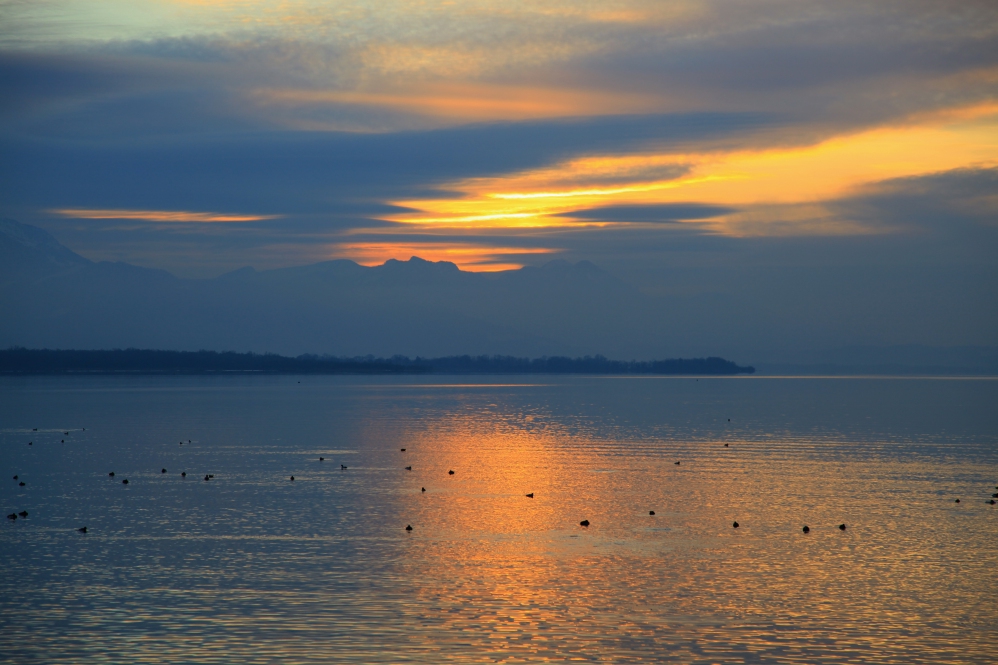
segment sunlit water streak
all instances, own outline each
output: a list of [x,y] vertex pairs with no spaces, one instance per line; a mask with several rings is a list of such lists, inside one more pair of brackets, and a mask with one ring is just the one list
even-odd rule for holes
[[998,380],[544,378],[528,380],[320,377],[81,377],[0,379],[0,499],[5,514],[27,509],[29,517],[0,524],[0,662],[504,662],[580,660],[602,662],[994,663],[998,507],[987,503],[998,482]]

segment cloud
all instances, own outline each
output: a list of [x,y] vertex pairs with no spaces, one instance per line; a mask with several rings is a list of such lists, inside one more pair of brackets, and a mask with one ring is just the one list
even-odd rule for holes
[[100,209],[54,209],[49,212],[65,217],[80,219],[115,220],[133,220],[157,222],[194,223],[207,223],[220,222],[224,223],[243,222],[251,222],[281,218],[281,215],[262,215],[183,211],[128,210]]

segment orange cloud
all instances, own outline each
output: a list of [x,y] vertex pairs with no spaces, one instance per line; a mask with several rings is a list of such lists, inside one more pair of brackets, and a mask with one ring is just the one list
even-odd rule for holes
[[[725,235],[850,234],[864,231],[855,223],[822,212],[823,202],[835,200],[879,181],[998,164],[998,106],[987,103],[914,119],[908,122],[835,137],[813,145],[786,148],[682,153],[591,156],[533,170],[498,177],[469,179],[444,185],[445,190],[463,192],[465,196],[391,202],[415,211],[393,216],[388,220],[412,225],[479,228],[568,227],[594,223],[571,218],[571,211],[604,206],[665,204],[694,202],[744,211],[699,223]],[[660,177],[671,170],[679,177]]]
[[662,102],[657,96],[634,94],[608,94],[604,91],[467,83],[423,83],[417,86],[401,86],[375,91],[260,88],[250,95],[258,104],[291,107],[314,105],[336,105],[381,107],[443,119],[464,121],[517,120],[540,118],[650,112],[662,107]]
[[181,211],[128,210],[126,209],[56,209],[48,211],[62,216],[79,219],[119,219],[160,222],[202,223],[225,222],[248,222],[275,219],[283,217],[282,215],[260,215],[225,213]]

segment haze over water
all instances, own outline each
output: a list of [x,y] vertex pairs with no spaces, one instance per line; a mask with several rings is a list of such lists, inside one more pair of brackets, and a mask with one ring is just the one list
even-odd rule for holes
[[988,503],[998,481],[998,381],[992,379],[533,377],[95,377],[0,378],[0,499],[5,514],[26,509],[29,517],[0,524],[0,662],[283,662],[621,662],[992,663],[998,628],[995,612],[998,507]]

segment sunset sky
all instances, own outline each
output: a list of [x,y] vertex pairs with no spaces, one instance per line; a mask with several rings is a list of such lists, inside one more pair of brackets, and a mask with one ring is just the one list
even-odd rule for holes
[[[467,271],[495,271],[560,259],[593,261],[651,292],[678,289],[669,270],[793,265],[824,266],[842,275],[858,264],[940,270],[936,290],[980,300],[998,293],[994,259],[998,224],[998,7],[994,2],[616,1],[494,2],[186,0],[7,0],[0,3],[0,215],[40,226],[89,259],[121,260],[189,276],[213,276],[247,264],[260,269],[346,257],[366,265],[413,256],[454,262]],[[986,341],[988,324],[979,321],[965,343]]]

